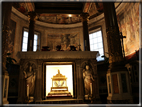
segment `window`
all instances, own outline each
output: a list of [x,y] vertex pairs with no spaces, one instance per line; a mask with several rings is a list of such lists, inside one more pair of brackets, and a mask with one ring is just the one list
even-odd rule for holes
[[27,51],[28,39],[28,32],[26,31],[24,31],[23,36],[22,49],[22,51]]
[[[27,46],[28,48],[27,44],[28,46],[28,30],[26,29],[24,29],[23,36],[22,47],[22,51],[27,51]],[[37,45],[39,45],[39,33],[37,32],[35,32],[34,37],[34,41],[33,39],[34,42],[33,47],[33,51],[36,51],[37,49]]]
[[36,51],[37,49],[37,45],[38,35],[36,34],[34,34],[34,40],[33,51]]
[[102,38],[102,34],[101,30],[99,30],[93,33],[89,34],[90,46],[90,51],[99,51],[100,56],[99,56],[96,58],[98,62],[99,61],[103,61],[104,59],[104,57],[100,57],[104,55],[103,43]]

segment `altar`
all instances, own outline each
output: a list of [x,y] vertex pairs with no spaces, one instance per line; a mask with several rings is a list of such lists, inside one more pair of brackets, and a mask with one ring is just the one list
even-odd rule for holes
[[[25,99],[27,102],[32,97],[36,103],[40,103],[44,100],[48,100],[46,95],[50,96],[66,94],[67,95],[74,99],[83,100],[90,100],[89,98],[87,99],[85,97],[85,92],[86,88],[84,84],[84,80],[83,73],[87,64],[87,67],[88,65],[94,79],[94,82],[92,82],[92,86],[89,91],[89,93],[92,89],[92,93],[87,97],[91,96],[91,100],[92,100],[99,101],[100,97],[99,96],[99,89],[97,71],[97,65],[96,56],[99,56],[98,51],[53,51],[55,52],[47,51],[40,51],[34,52],[30,51],[28,52],[20,52],[19,51],[18,56],[20,59],[20,72],[19,85],[18,102],[20,103],[24,103]],[[52,75],[53,78],[48,78],[53,81],[57,79],[56,77],[61,76],[62,83],[66,81],[70,81],[66,77],[65,73],[69,73],[70,68],[71,72],[72,77],[70,80],[71,82],[72,80],[72,84],[67,84],[66,86],[65,82],[63,88],[60,83],[55,87],[52,82],[48,82],[47,77],[51,74],[50,72],[47,76],[47,71],[46,66],[50,66],[48,65],[71,65],[71,67],[64,73],[61,74],[59,73],[63,71],[61,69],[58,73],[56,69],[56,74]],[[27,73],[29,72],[27,68],[29,68],[29,64],[31,68],[32,66],[33,77],[36,79],[29,83],[30,85],[34,87],[33,90],[28,90],[24,72]],[[47,92],[46,86],[49,86],[50,90],[48,93]],[[70,85],[72,85],[72,88],[69,88]],[[58,92],[54,90],[57,88]],[[30,92],[34,93],[32,94],[28,93]],[[66,90],[66,91],[62,91],[64,90]]]

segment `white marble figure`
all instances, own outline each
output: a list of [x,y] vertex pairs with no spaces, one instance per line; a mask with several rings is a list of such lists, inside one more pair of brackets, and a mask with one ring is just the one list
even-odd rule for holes
[[35,85],[34,87],[35,83],[35,71],[34,73],[32,65],[31,63],[26,71],[24,71],[25,78],[26,80],[26,84],[27,88],[26,86],[27,90],[27,96],[29,99],[29,96],[34,96],[34,91]]
[[89,68],[89,65],[86,65],[86,69],[87,70],[83,69],[83,73],[84,85],[85,91],[85,95],[91,95],[92,93],[92,83],[94,80],[93,75],[92,77],[92,72]]

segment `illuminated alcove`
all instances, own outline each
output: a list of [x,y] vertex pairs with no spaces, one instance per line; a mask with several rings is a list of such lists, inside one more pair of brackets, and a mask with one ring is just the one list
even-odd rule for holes
[[60,73],[66,77],[67,79],[66,83],[67,82],[68,91],[72,94],[70,95],[74,96],[73,93],[73,76],[72,72],[73,74],[72,65],[46,65],[46,96],[48,96],[48,94],[51,90],[52,84],[52,79],[51,78],[57,74],[58,74],[58,70],[60,70]]

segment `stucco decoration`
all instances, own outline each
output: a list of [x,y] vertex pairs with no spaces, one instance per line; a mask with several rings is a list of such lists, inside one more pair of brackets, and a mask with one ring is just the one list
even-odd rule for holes
[[140,43],[139,38],[139,3],[134,3],[130,4],[132,6],[126,7],[126,10],[122,13],[117,16],[118,20],[118,24],[120,32],[122,32],[123,36],[125,36],[127,37],[123,39],[124,43],[124,48],[125,54],[126,56],[135,52],[135,50],[139,50],[139,41]]

